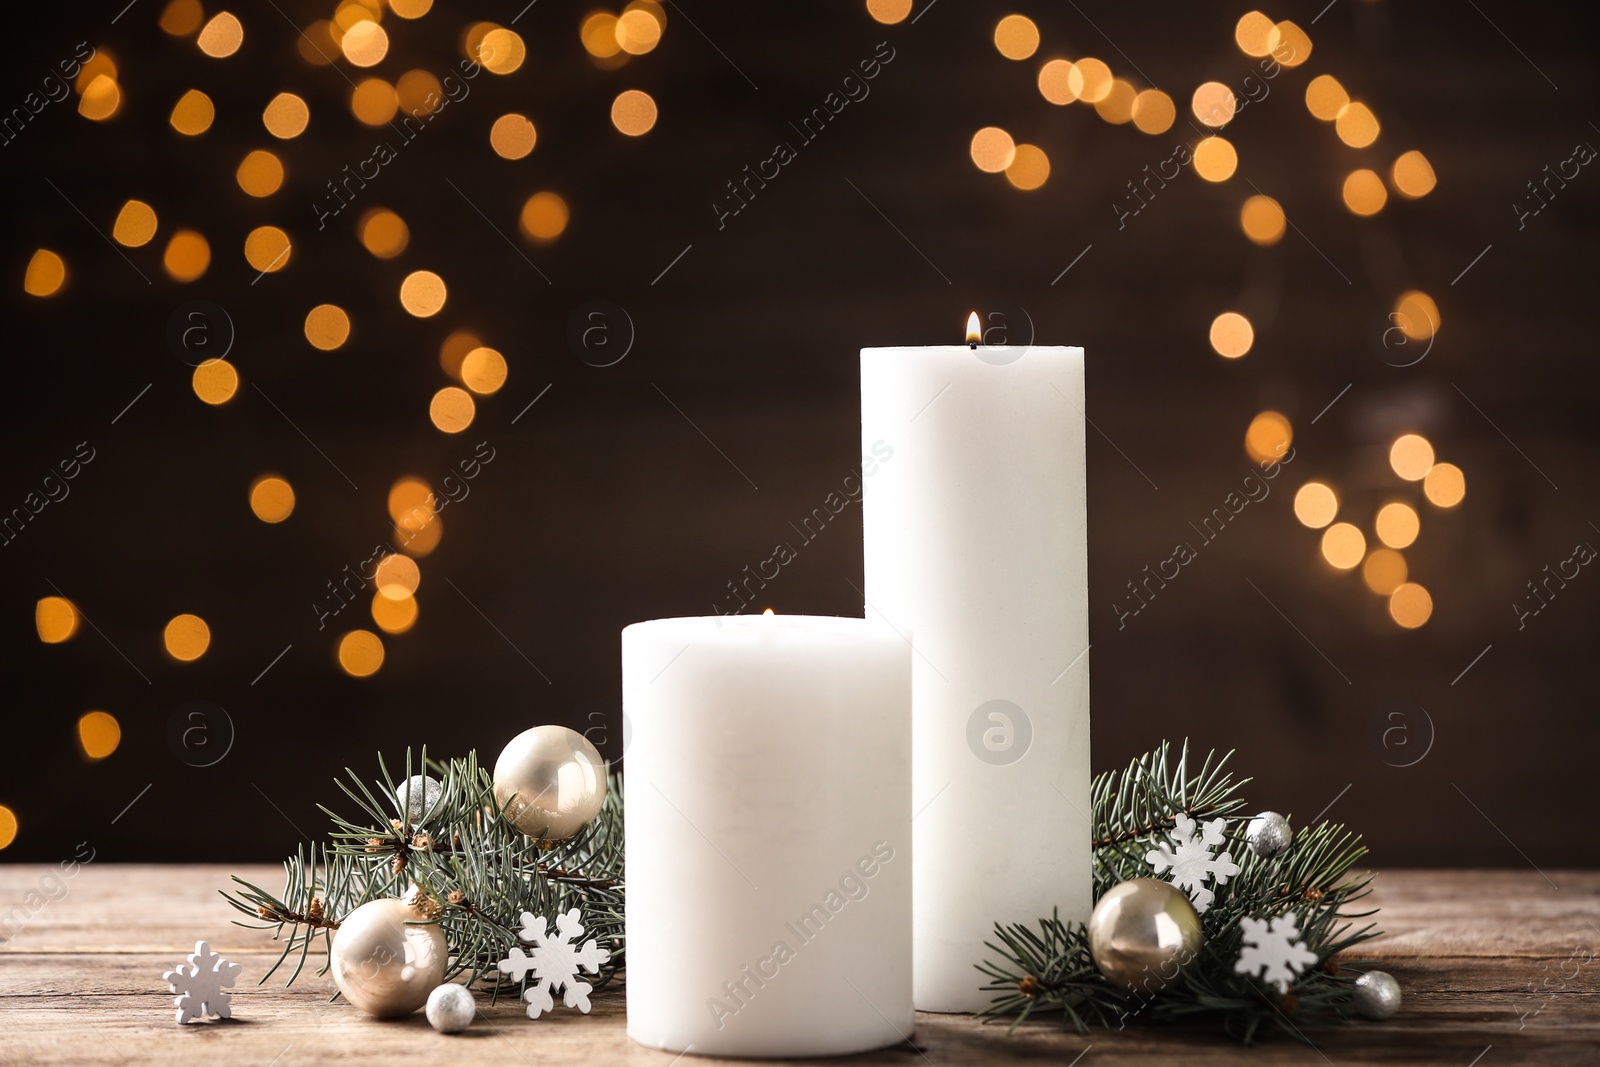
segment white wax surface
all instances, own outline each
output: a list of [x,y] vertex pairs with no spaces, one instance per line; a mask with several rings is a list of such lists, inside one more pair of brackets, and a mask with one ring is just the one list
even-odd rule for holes
[[1033,922],[1059,906],[1063,920],[1087,921],[1091,907],[1089,713],[1083,349],[1079,348],[981,349],[946,347],[864,349],[861,354],[863,454],[880,441],[894,451],[864,483],[866,613],[909,635],[913,643],[915,1005],[921,1011],[973,1011],[991,1004],[973,965],[988,957],[994,922]]
[[778,615],[657,620],[628,626],[622,633],[624,710],[632,731],[625,754],[628,1034],[644,1045],[705,1055],[774,1057],[845,1054],[897,1043],[911,1035],[911,648],[895,631],[865,620]]

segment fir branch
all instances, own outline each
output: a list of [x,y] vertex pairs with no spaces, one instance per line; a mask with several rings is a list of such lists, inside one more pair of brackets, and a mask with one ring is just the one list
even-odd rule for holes
[[[1353,922],[1376,913],[1351,907],[1369,893],[1373,875],[1353,871],[1367,853],[1358,836],[1339,825],[1324,823],[1298,831],[1290,847],[1269,860],[1255,855],[1245,839],[1246,820],[1234,818],[1226,831],[1226,848],[1241,870],[1227,885],[1215,887],[1216,899],[1202,918],[1203,944],[1178,984],[1152,995],[1115,986],[1095,968],[1084,924],[1067,924],[1057,914],[1034,924],[996,924],[991,958],[976,965],[995,1001],[980,1015],[989,1020],[1010,1018],[1012,1029],[1037,1013],[1060,1012],[1063,1024],[1085,1032],[1093,1025],[1120,1028],[1128,1024],[1212,1020],[1227,1034],[1248,1043],[1271,1031],[1308,1041],[1305,1031],[1349,1016],[1355,975],[1342,970],[1333,958],[1378,935],[1372,925]],[[1099,775],[1091,785],[1095,900],[1121,881],[1154,875],[1145,853],[1185,814],[1198,820],[1228,817],[1245,805],[1238,792],[1250,779],[1237,780],[1225,769],[1229,757],[1210,754],[1191,772],[1187,742],[1174,759],[1170,743],[1130,762],[1126,770]],[[1319,957],[1284,994],[1234,970],[1242,945],[1241,918],[1271,918],[1292,913],[1298,920],[1301,942]]]
[[[238,889],[224,898],[252,920],[238,924],[270,931],[285,947],[263,982],[292,955],[298,956],[288,982],[299,976],[313,946],[326,951],[342,918],[367,901],[413,893],[420,909],[440,925],[454,962],[446,980],[462,975],[495,991],[522,987],[499,974],[498,965],[520,941],[520,916],[524,911],[549,918],[578,907],[588,932],[612,953],[593,985],[600,988],[623,964],[623,913],[622,780],[610,773],[606,801],[594,823],[565,842],[530,839],[508,823],[494,795],[492,776],[477,763],[476,753],[442,763],[428,759],[425,749],[417,761],[408,750],[399,782],[379,756],[379,779],[371,784],[351,769],[337,785],[360,814],[351,820],[323,806],[332,824],[328,842],[286,859],[284,889],[277,895],[236,877]],[[414,774],[434,775],[441,783],[439,796],[418,826],[409,822],[408,784]]]

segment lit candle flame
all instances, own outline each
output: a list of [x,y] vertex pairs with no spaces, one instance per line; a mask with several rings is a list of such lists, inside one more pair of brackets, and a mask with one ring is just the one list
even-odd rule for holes
[[966,327],[966,342],[970,345],[976,345],[981,340],[982,332],[978,314],[974,311],[969,314]]
[[763,616],[772,616],[776,614],[773,608],[768,608],[763,611]]

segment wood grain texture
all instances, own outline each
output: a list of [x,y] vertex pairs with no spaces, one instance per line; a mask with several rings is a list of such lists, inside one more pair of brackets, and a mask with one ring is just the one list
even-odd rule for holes
[[[632,1044],[625,1036],[625,998],[620,989],[596,995],[591,1016],[563,1011],[530,1023],[516,1002],[480,1003],[479,1021],[465,1034],[451,1038],[431,1032],[420,1013],[399,1021],[371,1021],[343,1003],[330,1003],[331,982],[308,973],[291,988],[255,984],[275,957],[261,933],[232,925],[233,912],[216,895],[234,872],[269,887],[280,877],[274,867],[87,865],[68,880],[52,865],[0,866],[0,972],[0,1064],[112,1065],[225,1061],[231,1064],[432,1064],[627,1065],[670,1067],[675,1057]],[[1177,1028],[1065,1033],[1051,1019],[1008,1033],[961,1016],[919,1015],[914,1042],[848,1060],[863,1065],[1179,1063],[1218,1064],[1436,1063],[1488,1067],[1509,1063],[1600,1063],[1600,873],[1459,870],[1390,872],[1380,876],[1374,897],[1387,933],[1366,952],[1401,980],[1406,1008],[1389,1022],[1353,1024],[1317,1032],[1318,1048],[1275,1038],[1247,1050],[1209,1031]],[[231,1022],[176,1026],[162,973],[181,959],[201,938],[244,967]]]

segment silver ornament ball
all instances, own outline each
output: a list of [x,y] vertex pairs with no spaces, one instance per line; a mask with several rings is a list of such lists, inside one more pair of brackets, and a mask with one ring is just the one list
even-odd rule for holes
[[1110,981],[1130,990],[1153,994],[1176,982],[1203,945],[1201,920],[1187,896],[1169,882],[1142,877],[1124,882],[1105,892],[1094,908],[1087,928],[1091,954],[1096,966]]
[[1286,817],[1276,812],[1266,810],[1250,820],[1246,832],[1246,839],[1253,852],[1262,858],[1271,859],[1286,849],[1293,840],[1293,831]]
[[473,996],[467,988],[457,983],[447,983],[438,986],[429,995],[426,1003],[425,1014],[430,1025],[438,1032],[452,1034],[465,1030],[475,1018],[476,1008]]
[[418,774],[411,777],[397,789],[396,796],[397,807],[412,825],[421,825],[436,806],[442,793],[442,784],[430,776]]
[[504,807],[507,820],[526,835],[561,840],[571,837],[595,819],[601,811],[607,791],[606,766],[597,749],[584,735],[563,726],[549,725],[532,728],[518,735],[504,748],[496,762],[493,777],[496,802]]
[[328,956],[335,983],[346,998],[359,1009],[376,1017],[394,1017],[408,1014],[423,1006],[430,994],[443,980],[447,959],[446,939],[438,924],[426,922],[424,915],[408,902],[397,899],[380,899],[363,904],[341,921]]
[[1374,1020],[1385,1020],[1396,1014],[1401,1007],[1402,995],[1399,983],[1387,972],[1373,970],[1362,974],[1355,983],[1354,996],[1354,1006],[1365,1017]]

